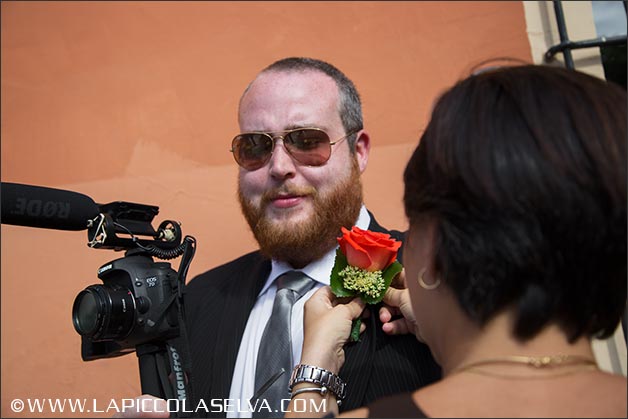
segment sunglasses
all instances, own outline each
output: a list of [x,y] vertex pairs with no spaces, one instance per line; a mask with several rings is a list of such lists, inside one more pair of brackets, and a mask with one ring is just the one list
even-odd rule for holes
[[243,168],[250,171],[256,170],[264,166],[269,161],[274,150],[277,139],[282,139],[285,149],[292,158],[303,165],[312,166],[320,166],[326,163],[331,155],[331,146],[337,144],[360,130],[354,131],[333,142],[325,131],[317,128],[300,128],[274,133],[256,132],[242,133],[233,138],[231,151],[237,164]]

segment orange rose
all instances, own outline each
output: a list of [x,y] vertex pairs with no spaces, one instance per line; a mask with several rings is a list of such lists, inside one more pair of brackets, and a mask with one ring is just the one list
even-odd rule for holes
[[343,235],[337,239],[342,253],[346,256],[348,264],[370,272],[377,271],[382,271],[395,261],[401,242],[397,241],[386,234],[364,230],[354,226],[351,231],[343,227],[341,228]]

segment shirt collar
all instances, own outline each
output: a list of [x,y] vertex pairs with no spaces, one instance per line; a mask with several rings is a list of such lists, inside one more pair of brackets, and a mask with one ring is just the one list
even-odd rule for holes
[[[298,270],[303,272],[317,282],[323,285],[329,285],[330,281],[330,275],[334,265],[337,246],[336,246],[321,258]],[[293,269],[288,263],[271,259],[271,272],[258,297],[264,294],[273,283],[275,279],[284,273]],[[357,221],[355,225],[360,228],[366,230],[370,224],[371,218],[365,206],[362,205]]]

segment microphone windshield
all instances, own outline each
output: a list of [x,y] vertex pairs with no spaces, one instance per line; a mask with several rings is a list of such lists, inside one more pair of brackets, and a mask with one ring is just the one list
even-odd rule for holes
[[1,215],[0,223],[23,226],[64,230],[86,230],[88,221],[98,216],[100,212],[97,204],[89,197],[80,193],[64,190],[22,184],[2,182],[0,191]]

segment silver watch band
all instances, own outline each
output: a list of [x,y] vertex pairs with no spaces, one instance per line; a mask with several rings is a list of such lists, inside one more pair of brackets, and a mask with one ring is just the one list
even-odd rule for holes
[[345,382],[337,375],[327,370],[314,366],[304,364],[300,364],[293,369],[289,384],[289,390],[291,393],[293,388],[297,383],[307,382],[317,384],[325,387],[334,394],[339,401],[345,399],[347,391]]

